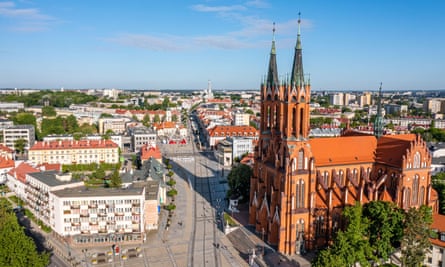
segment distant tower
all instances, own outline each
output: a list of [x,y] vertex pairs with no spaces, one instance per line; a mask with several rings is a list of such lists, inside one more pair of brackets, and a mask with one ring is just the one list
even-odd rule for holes
[[64,88],[62,86],[60,90],[62,92],[64,92]]
[[377,103],[377,115],[374,122],[374,135],[377,137],[375,138],[380,138],[383,134],[383,119],[381,109],[382,88],[382,83],[380,83],[380,85]]
[[213,98],[213,95],[211,87],[212,86],[211,81],[212,80],[208,80],[207,96],[209,100],[210,99]]

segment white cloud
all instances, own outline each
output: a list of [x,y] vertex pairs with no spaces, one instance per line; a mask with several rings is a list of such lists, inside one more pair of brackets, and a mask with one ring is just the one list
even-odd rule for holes
[[[157,51],[179,51],[195,49],[220,49],[231,50],[251,48],[261,46],[270,41],[272,37],[273,21],[252,15],[247,8],[247,6],[254,8],[259,7],[266,7],[267,3],[261,0],[253,0],[255,1],[246,2],[244,6],[237,5],[223,6],[193,5],[192,9],[199,12],[213,12],[227,20],[231,20],[239,25],[239,29],[217,34],[208,34],[204,33],[200,35],[190,36],[168,35],[132,34],[125,34],[105,40],[122,45]],[[283,40],[282,46],[292,46],[294,42],[288,42],[289,39],[295,40],[297,32],[297,18],[290,20],[276,23],[276,36]],[[302,28],[310,28],[312,25],[309,20],[302,20],[301,23]]]
[[50,21],[55,21],[55,18],[48,15],[42,13],[39,9],[35,8],[17,8],[14,2],[0,2],[0,17],[12,18],[13,24],[9,28],[10,30],[17,31],[40,31],[48,29]]

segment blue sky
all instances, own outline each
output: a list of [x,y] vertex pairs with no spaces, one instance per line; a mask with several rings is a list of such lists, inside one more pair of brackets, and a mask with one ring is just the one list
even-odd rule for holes
[[214,89],[258,89],[262,78],[266,74],[272,38],[272,26],[275,21],[278,68],[280,76],[285,77],[291,70],[297,31],[298,11],[303,20],[301,24],[304,71],[311,76],[312,90],[377,90],[381,81],[386,90],[445,89],[445,0],[404,0],[308,1],[268,0],[238,1],[199,0],[157,1],[59,1],[35,0],[0,1],[0,88],[106,88],[151,89],[204,89],[210,79]]

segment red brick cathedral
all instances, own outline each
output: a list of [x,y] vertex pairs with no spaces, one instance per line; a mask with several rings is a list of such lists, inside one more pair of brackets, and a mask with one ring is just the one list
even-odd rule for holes
[[262,233],[269,244],[277,246],[279,251],[286,254],[292,254],[321,247],[327,243],[333,233],[341,227],[340,215],[345,206],[352,205],[357,201],[364,203],[375,200],[391,201],[405,209],[425,204],[431,206],[437,213],[437,195],[431,186],[430,168],[431,158],[425,143],[420,137],[412,134],[388,136],[381,135],[381,129],[376,130],[374,135],[353,135],[331,138],[321,138],[309,139],[310,111],[310,81],[304,78],[299,20],[297,38],[291,75],[284,81],[279,81],[276,60],[275,39],[272,44],[267,78],[261,86],[261,120],[259,141],[255,151],[255,164],[251,184],[249,216],[249,223],[254,226],[258,233]]

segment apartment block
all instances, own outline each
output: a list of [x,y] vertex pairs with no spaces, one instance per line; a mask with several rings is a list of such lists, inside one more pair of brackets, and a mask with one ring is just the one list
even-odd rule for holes
[[15,150],[15,142],[20,139],[25,139],[26,143],[25,149],[28,149],[34,145],[35,139],[35,129],[33,125],[16,125],[14,126],[10,126],[6,128],[3,129],[3,144],[12,149]]
[[58,140],[60,141],[38,142],[28,150],[28,157],[31,162],[38,164],[47,163],[52,164],[56,163],[65,164],[73,164],[110,163],[114,164],[118,163],[119,159],[118,145],[110,140],[81,140],[77,141],[63,140]]

